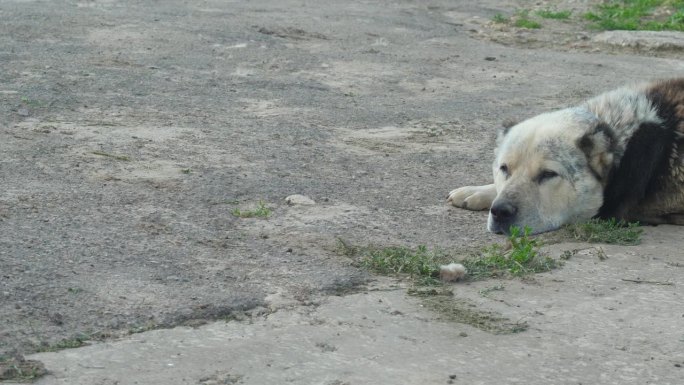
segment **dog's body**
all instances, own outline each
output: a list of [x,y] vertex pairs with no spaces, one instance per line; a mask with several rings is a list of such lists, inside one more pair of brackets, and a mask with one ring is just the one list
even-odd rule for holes
[[668,223],[684,225],[684,78],[619,89],[598,96],[576,107],[540,115],[500,131],[493,167],[494,184],[463,187],[452,191],[447,199],[455,206],[472,210],[489,210],[488,229],[493,232],[508,233],[511,226],[528,226],[536,233],[554,230],[565,224],[580,222],[596,217],[655,224]]

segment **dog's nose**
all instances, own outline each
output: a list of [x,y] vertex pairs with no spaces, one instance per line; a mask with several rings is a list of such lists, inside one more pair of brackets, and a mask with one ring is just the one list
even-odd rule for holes
[[511,204],[507,202],[497,202],[490,208],[490,212],[496,221],[503,222],[508,220],[514,217],[517,212],[517,208]]

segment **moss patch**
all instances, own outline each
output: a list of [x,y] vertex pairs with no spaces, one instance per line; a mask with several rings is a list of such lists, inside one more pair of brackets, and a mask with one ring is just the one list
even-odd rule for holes
[[26,383],[35,381],[38,378],[48,373],[42,362],[33,360],[27,360],[20,356],[19,357],[7,356],[0,356],[0,381],[3,382]]
[[528,328],[528,324],[524,322],[514,322],[494,312],[484,311],[468,300],[454,297],[452,291],[433,289],[424,290],[409,290],[409,294],[421,297],[424,306],[438,315],[440,319],[469,325],[484,331],[495,334],[510,334],[524,331]]

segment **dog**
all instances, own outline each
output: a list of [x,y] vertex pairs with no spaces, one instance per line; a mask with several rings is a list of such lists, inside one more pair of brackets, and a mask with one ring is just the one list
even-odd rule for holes
[[532,234],[555,230],[566,224],[579,223],[595,218],[650,224],[671,224],[684,225],[684,77],[622,88],[599,95],[577,106],[542,114],[514,125],[508,125],[499,131],[493,166],[493,184],[461,187],[450,192],[447,199],[454,206],[470,210],[489,210],[487,229],[495,233],[511,234],[511,227],[529,227]]

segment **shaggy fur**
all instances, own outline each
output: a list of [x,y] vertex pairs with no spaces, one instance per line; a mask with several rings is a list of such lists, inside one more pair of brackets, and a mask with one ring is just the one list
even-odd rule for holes
[[684,79],[674,79],[633,87],[626,87],[599,95],[578,106],[540,115],[502,130],[499,134],[493,167],[494,184],[482,186],[468,186],[452,190],[447,199],[455,206],[471,210],[489,209],[488,230],[499,233],[508,233],[511,226],[530,226],[535,233],[553,230],[565,224],[584,221],[596,217],[655,224],[665,223],[684,224]]

